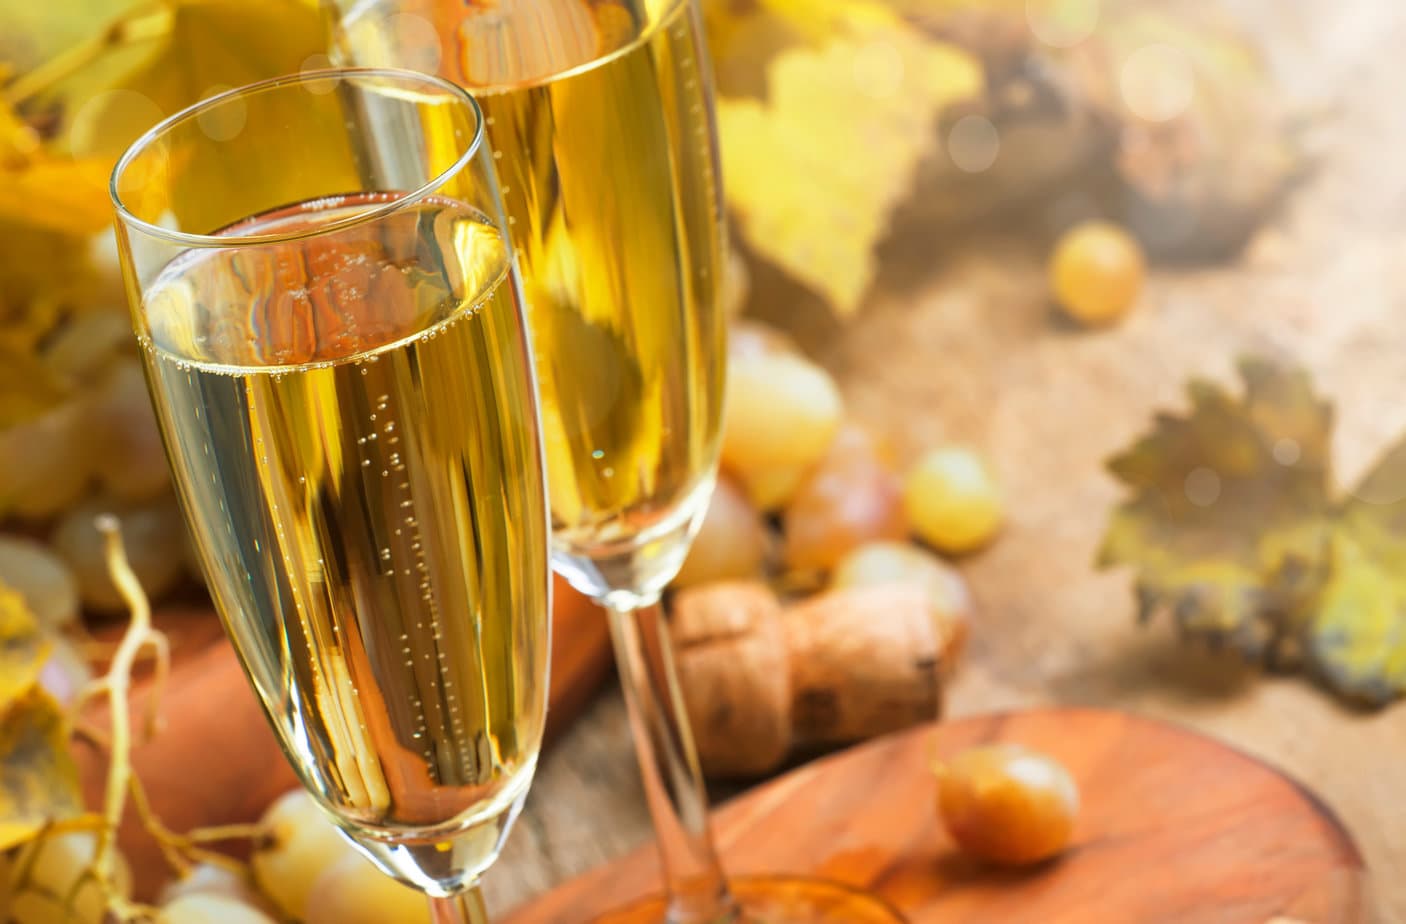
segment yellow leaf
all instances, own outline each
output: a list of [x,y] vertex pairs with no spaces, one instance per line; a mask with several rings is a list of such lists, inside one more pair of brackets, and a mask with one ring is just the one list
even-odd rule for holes
[[324,27],[316,9],[302,0],[165,0],[173,18],[144,65],[116,84],[122,89],[146,96],[168,115],[194,103],[213,92],[297,71],[310,56],[325,51]]
[[956,48],[926,41],[898,23],[871,28],[865,27],[818,47],[800,46],[781,51],[769,64],[767,100],[723,99],[719,104],[720,134],[729,201],[739,216],[741,229],[752,248],[825,295],[841,316],[855,311],[876,270],[872,251],[887,229],[890,213],[908,191],[917,165],[937,145],[936,120],[943,107],[979,92],[983,81],[977,62]]
[[44,157],[16,170],[0,170],[0,221],[24,222],[38,228],[74,235],[94,234],[108,227],[113,217],[107,194],[107,182],[111,169],[109,158],[60,159]]
[[24,697],[13,704],[0,720],[0,852],[30,840],[52,822],[79,815],[82,810],[77,768],[68,747],[70,729],[60,705],[42,689],[34,688]]
[[0,584],[0,716],[36,684],[41,669],[49,653],[49,643],[41,634],[37,620],[30,612],[21,595]]

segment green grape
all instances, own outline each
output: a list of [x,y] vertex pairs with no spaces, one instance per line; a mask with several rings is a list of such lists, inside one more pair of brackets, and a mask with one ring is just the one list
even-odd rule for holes
[[204,863],[193,866],[184,876],[168,883],[160,894],[159,903],[168,906],[177,900],[189,896],[215,896],[232,900],[257,909],[266,914],[273,914],[275,910],[269,900],[254,884],[250,875],[222,865]]
[[43,544],[25,537],[0,535],[0,583],[20,593],[34,616],[45,629],[57,630],[73,622],[79,614],[79,594],[75,577],[61,558]]
[[321,873],[348,856],[360,857],[348,841],[341,835],[306,791],[300,789],[289,792],[274,802],[261,819],[268,836],[256,848],[250,860],[255,882],[286,917],[303,920],[309,909],[308,901],[313,885]]
[[98,449],[97,478],[108,495],[119,500],[142,501],[154,499],[169,490],[170,480],[164,448],[153,411],[140,361],[129,357],[122,357],[114,361],[99,385],[89,409],[90,419]]
[[728,373],[727,406],[721,453],[723,466],[746,482],[751,475],[778,470],[803,470],[816,464],[825,454],[840,425],[843,407],[840,394],[829,372],[801,357],[782,352],[735,356]]
[[87,429],[83,404],[71,401],[0,432],[0,515],[13,514],[26,519],[44,519],[61,511],[79,499],[91,482],[93,454],[87,444]]
[[1077,786],[1069,772],[1053,759],[1020,746],[1004,744],[970,748],[938,768],[940,814],[949,832],[963,851],[992,863],[1011,866],[1027,865],[1049,859],[1065,849],[1072,837],[1080,803]]
[[1089,221],[1065,231],[1057,243],[1049,265],[1050,285],[1056,300],[1067,314],[1087,326],[1105,326],[1116,322],[1128,313],[1136,303],[1146,275],[1146,259],[1138,240],[1118,225],[1100,221]]
[[175,586],[182,574],[182,545],[186,541],[184,523],[174,499],[168,497],[143,505],[127,505],[101,499],[91,499],[70,510],[57,524],[51,538],[53,548],[74,573],[83,604],[93,610],[112,613],[125,611],[125,604],[107,572],[104,539],[94,523],[98,515],[109,512],[119,519],[129,560],[146,593],[155,601]]
[[206,893],[192,893],[178,897],[161,908],[156,919],[157,924],[276,924],[274,919],[260,910],[229,896]]
[[[106,914],[107,899],[99,885],[90,879],[82,884],[72,896],[72,904],[66,908],[65,902],[83,874],[91,865],[96,853],[96,835],[88,831],[48,836],[25,846],[11,868],[10,883],[13,890],[9,924],[101,924]],[[115,867],[113,890],[124,896],[130,894],[131,882],[130,871],[119,853]]]
[[401,924],[430,924],[431,916],[427,900],[422,893],[383,874],[360,854],[342,858],[320,874],[310,893],[305,924],[381,924],[386,921]]
[[959,554],[975,551],[987,545],[998,531],[1005,515],[1001,493],[984,460],[974,452],[965,448],[950,447],[931,451],[922,457],[907,474],[904,483],[904,507],[913,529],[924,541],[943,552]]

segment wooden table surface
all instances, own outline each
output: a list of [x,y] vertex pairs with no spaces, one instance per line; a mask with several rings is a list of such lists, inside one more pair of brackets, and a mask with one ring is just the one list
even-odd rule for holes
[[[1091,566],[1107,513],[1120,494],[1101,464],[1144,430],[1155,408],[1183,408],[1182,385],[1193,374],[1233,382],[1233,359],[1246,350],[1276,352],[1306,364],[1338,410],[1333,456],[1339,484],[1351,484],[1381,450],[1406,432],[1406,138],[1406,7],[1378,0],[1230,0],[1237,14],[1257,25],[1287,88],[1321,113],[1312,136],[1320,146],[1318,168],[1238,262],[1204,269],[1155,269],[1139,311],[1114,332],[1084,333],[1051,320],[1040,279],[1041,252],[1020,240],[984,236],[955,246],[929,235],[907,234],[886,247],[883,275],[857,320],[841,332],[812,298],[763,272],[752,311],[787,323],[810,352],[838,375],[853,414],[889,427],[906,458],[933,444],[962,440],[986,451],[1004,481],[1013,520],[996,546],[963,566],[983,608],[967,663],[949,694],[952,715],[1046,703],[1117,705],[1188,724],[1265,758],[1304,781],[1338,812],[1366,854],[1380,921],[1406,923],[1406,704],[1372,714],[1353,713],[1299,678],[1268,678],[1180,647],[1167,624],[1137,629],[1127,573],[1098,573]],[[492,903],[502,909],[646,840],[649,831],[619,696],[612,688],[545,759],[527,808],[488,884]]]

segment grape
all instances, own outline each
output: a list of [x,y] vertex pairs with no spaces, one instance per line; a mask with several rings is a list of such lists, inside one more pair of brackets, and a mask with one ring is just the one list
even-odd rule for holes
[[312,887],[307,905],[306,924],[382,924],[389,921],[398,924],[429,924],[432,920],[427,900],[424,894],[383,874],[360,854],[343,857],[321,873]]
[[[13,890],[9,923],[18,924],[100,924],[105,916],[107,901],[102,889],[92,880],[86,881],[73,896],[72,914],[66,913],[64,903],[84,872],[91,866],[96,852],[96,834],[89,832],[76,832],[67,834],[47,836],[26,846],[11,868],[10,883]],[[131,886],[130,870],[119,853],[116,858],[113,887],[121,896],[129,895]],[[16,879],[26,872],[23,883]]]
[[141,501],[153,499],[168,490],[170,479],[164,449],[140,364],[135,358],[122,357],[115,361],[104,377],[89,408],[90,421],[98,449],[97,478],[107,493],[118,500]]
[[226,866],[207,863],[202,863],[193,867],[181,878],[170,882],[162,889],[159,902],[164,905],[170,905],[178,899],[189,896],[215,896],[236,901],[270,915],[275,911],[268,898],[255,887],[250,876]]
[[922,457],[907,474],[903,488],[904,507],[912,527],[925,542],[942,551],[957,554],[974,551],[988,544],[999,529],[1003,516],[1002,502],[999,491],[984,461],[971,450],[956,447],[934,450]]
[[740,488],[724,475],[718,481],[708,510],[691,550],[674,582],[678,588],[725,579],[740,579],[754,577],[762,570],[768,550],[768,533],[759,515]]
[[134,341],[129,321],[124,313],[104,310],[93,310],[80,314],[61,327],[55,336],[44,346],[43,361],[53,371],[71,382],[86,383],[95,379],[114,355]]
[[156,918],[156,924],[276,924],[275,920],[260,910],[236,899],[223,895],[199,893],[191,893],[179,897],[162,907]]
[[958,571],[931,553],[906,542],[870,542],[852,550],[835,568],[831,576],[831,587],[837,589],[892,584],[916,584],[925,590],[931,603],[944,654],[943,665],[956,665],[969,630],[973,604],[966,582]]
[[877,443],[864,430],[851,424],[843,427],[818,467],[809,475],[787,507],[783,516],[784,556],[788,568],[801,572],[830,570],[851,550],[869,540],[906,538],[908,529],[903,509],[900,479],[883,461]]
[[1068,770],[1052,759],[1014,744],[977,747],[963,752],[938,770],[940,813],[949,832],[964,852],[993,863],[1015,866],[1043,861],[1063,851],[1071,839],[1079,806],[1079,792]]
[[735,319],[728,324],[728,354],[731,361],[735,362],[740,359],[777,354],[799,354],[799,349],[789,336],[776,328],[762,322],[746,319]]
[[41,670],[39,681],[42,687],[61,704],[67,705],[72,703],[93,678],[92,668],[75,645],[63,636],[51,636],[50,641],[51,648],[49,656]]
[[754,470],[738,478],[751,502],[758,510],[768,513],[776,512],[789,503],[812,470],[813,466],[765,467]]
[[727,411],[723,430],[722,465],[745,481],[754,473],[779,469],[802,469],[814,465],[824,455],[839,426],[842,412],[841,396],[828,372],[799,356],[779,353],[737,357],[730,368],[727,386]]
[[117,516],[121,524],[125,547],[132,567],[147,594],[153,599],[159,599],[177,583],[182,573],[182,545],[185,541],[185,527],[174,499],[164,498],[153,503],[138,505],[117,504],[99,499],[91,499],[74,508],[59,521],[51,538],[52,547],[73,571],[84,605],[98,611],[121,612],[126,607],[107,571],[104,540],[94,521],[99,514],[110,513]]
[[307,912],[309,895],[318,875],[349,855],[360,856],[327,818],[306,791],[294,790],[277,799],[265,813],[261,822],[267,832],[266,838],[256,847],[250,862],[256,883],[286,917],[302,920]]
[[1121,319],[1136,303],[1145,273],[1145,257],[1137,240],[1119,226],[1107,222],[1089,221],[1077,225],[1064,233],[1057,243],[1049,265],[1050,283],[1055,299],[1071,317],[1090,327],[1106,325]]
[[92,477],[91,462],[93,456],[86,444],[84,407],[80,402],[71,401],[53,408],[33,419],[12,426],[0,432],[0,516],[9,512],[28,519],[42,519],[53,515],[79,500]]
[[79,596],[76,580],[63,560],[41,543],[24,537],[0,535],[0,583],[20,593],[40,625],[49,630],[56,630],[73,622],[79,613]]

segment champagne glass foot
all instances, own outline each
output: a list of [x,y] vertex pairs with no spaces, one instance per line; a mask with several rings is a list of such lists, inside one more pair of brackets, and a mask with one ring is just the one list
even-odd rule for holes
[[[741,909],[736,924],[905,924],[907,919],[886,901],[851,886],[814,878],[779,876],[729,878],[729,888]],[[596,924],[673,924],[667,916],[667,899],[663,896],[653,896],[626,908],[610,912],[594,920]],[[720,921],[715,924],[735,924],[734,921]],[[710,921],[696,924],[714,924]]]

